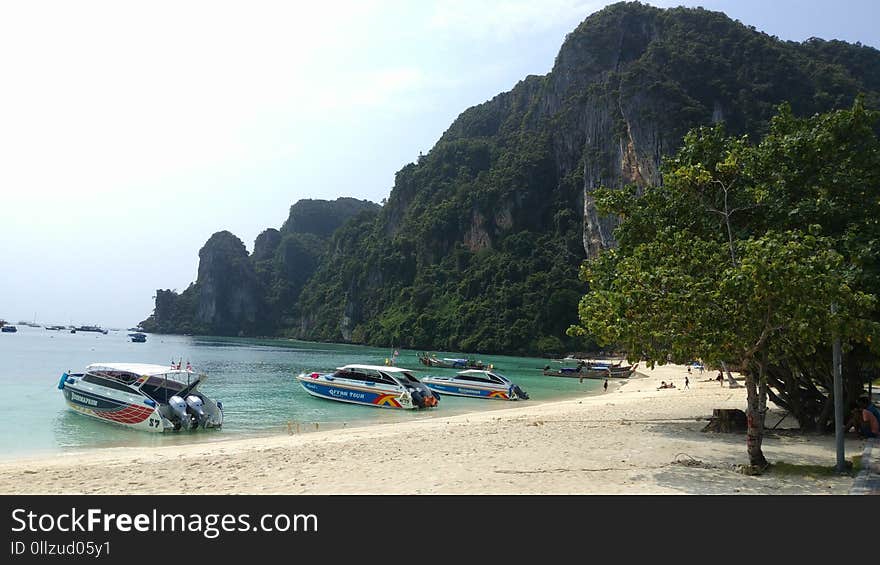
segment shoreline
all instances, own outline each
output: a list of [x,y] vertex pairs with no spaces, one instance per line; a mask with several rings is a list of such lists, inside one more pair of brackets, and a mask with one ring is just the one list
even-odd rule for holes
[[[668,365],[638,371],[641,375],[608,390],[574,398],[486,410],[475,404],[474,411],[401,422],[379,423],[347,428],[152,447],[113,447],[0,461],[0,493],[65,494],[83,493],[162,494],[286,493],[293,494],[624,494],[847,493],[854,478],[773,473],[748,478],[734,468],[747,462],[744,434],[701,433],[713,408],[745,408],[745,388],[730,389],[692,375],[689,389],[682,388],[686,372],[683,366]],[[813,436],[790,431],[766,430],[763,452],[772,463],[834,466],[834,436]],[[847,438],[847,458],[860,454],[863,442]],[[660,380],[675,381],[677,389],[656,390]],[[780,419],[781,411],[769,412],[768,426]]]
[[[129,438],[122,438],[112,444],[45,447],[30,451],[26,450],[0,453],[0,464],[69,456],[86,455],[107,450],[119,450],[130,449],[149,450],[169,447],[184,448],[205,444],[214,444],[300,435],[348,429],[356,429],[393,424],[407,424],[420,421],[486,412],[505,411],[527,402],[490,401],[467,399],[473,402],[468,408],[458,407],[441,411],[404,411],[351,405],[354,417],[343,420],[292,420],[265,428],[230,432],[222,430],[212,430],[182,433],[148,434],[134,430],[125,430],[126,434],[131,434]],[[545,399],[528,401],[534,406],[568,400],[586,398],[603,394],[601,387],[594,390],[584,390],[577,393],[559,393]],[[609,393],[625,383],[612,379],[609,383]],[[110,426],[115,432],[124,428],[105,422],[100,422],[100,426]],[[396,412],[400,416],[412,416],[407,420],[393,420]],[[146,445],[150,439],[164,444]],[[95,423],[89,416],[76,415]],[[284,431],[289,423],[291,431]],[[414,412],[410,414],[399,414],[402,412]]]

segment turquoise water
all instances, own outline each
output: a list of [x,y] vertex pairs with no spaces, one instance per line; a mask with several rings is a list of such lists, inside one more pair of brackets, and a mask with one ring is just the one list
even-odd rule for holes
[[[48,330],[19,326],[18,333],[0,333],[0,430],[0,457],[76,450],[85,448],[141,445],[154,446],[219,440],[252,435],[304,432],[356,425],[399,421],[515,406],[520,403],[443,396],[439,408],[428,411],[392,410],[353,405],[310,397],[293,378],[300,372],[327,371],[348,363],[383,364],[392,351],[388,349],[282,340],[149,335],[146,343],[131,343],[125,331],[102,334]],[[127,429],[85,417],[68,409],[56,384],[64,371],[78,372],[93,362],[134,362],[167,364],[180,359],[191,362],[195,369],[210,376],[200,389],[224,405],[225,419],[223,429],[174,434],[151,434]],[[531,396],[530,403],[576,396],[599,390],[603,381],[544,377],[540,369],[548,363],[543,359],[480,355],[472,355],[515,381]],[[418,362],[416,351],[400,350],[397,366],[416,369],[415,375],[455,373],[446,369],[424,369]],[[438,356],[462,357],[461,353],[437,352]]]

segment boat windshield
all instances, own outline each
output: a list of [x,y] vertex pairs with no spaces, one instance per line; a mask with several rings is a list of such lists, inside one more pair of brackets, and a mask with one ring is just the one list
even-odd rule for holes
[[370,373],[351,370],[338,370],[334,372],[333,376],[337,378],[343,378],[353,380],[394,385],[398,384],[392,379],[383,373],[377,372],[370,372]]
[[140,390],[145,394],[157,402],[166,403],[172,396],[177,395],[189,386],[185,383],[169,379],[164,376],[151,376],[141,385]]
[[111,388],[115,390],[132,393],[133,391],[129,386],[118,380],[107,378],[90,373],[86,373],[82,378],[82,381],[104,387]]
[[395,378],[402,383],[410,383],[417,384],[421,382],[409,373],[405,372],[395,372],[394,375]]
[[132,372],[117,370],[97,369],[95,370],[89,370],[88,374],[103,378],[120,382],[127,385],[132,384],[140,378],[140,376]]
[[498,373],[487,373],[490,378],[493,382],[500,383],[509,383],[510,381],[509,379],[502,375]]

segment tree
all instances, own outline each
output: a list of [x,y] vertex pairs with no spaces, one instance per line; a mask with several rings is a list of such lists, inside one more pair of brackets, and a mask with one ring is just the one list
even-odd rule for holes
[[[600,191],[597,201],[603,210],[619,214],[624,219],[615,234],[620,246],[583,265],[581,275],[591,288],[578,307],[581,325],[570,328],[569,334],[594,336],[601,344],[620,344],[632,358],[644,357],[650,362],[683,361],[698,357],[716,363],[734,359],[746,375],[748,424],[747,441],[750,464],[759,469],[768,464],[761,449],[771,367],[789,367],[788,380],[803,378],[803,366],[817,366],[816,355],[827,347],[835,331],[851,344],[875,344],[878,333],[873,278],[846,242],[863,237],[852,230],[817,222],[806,225],[789,221],[794,195],[804,201],[812,191],[800,184],[820,152],[825,158],[818,167],[826,172],[814,176],[814,193],[828,192],[828,171],[845,170],[854,183],[846,191],[872,191],[876,201],[880,187],[863,184],[877,149],[877,138],[869,124],[872,118],[857,102],[853,109],[796,121],[784,106],[761,144],[751,146],[746,138],[727,138],[722,127],[696,129],[685,137],[684,147],[664,164],[665,185],[646,188],[641,198],[635,191]],[[861,135],[859,147],[850,143],[847,151],[829,151],[829,141],[845,122]],[[828,203],[812,198],[816,212],[810,219],[820,220],[847,199],[839,197]],[[808,145],[781,163],[779,148],[787,142]],[[842,162],[828,162],[836,155]]]

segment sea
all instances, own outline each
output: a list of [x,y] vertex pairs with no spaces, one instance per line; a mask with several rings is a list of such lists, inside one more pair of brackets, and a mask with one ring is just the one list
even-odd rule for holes
[[[554,362],[547,359],[436,351],[437,357],[464,357],[481,360],[522,387],[530,396],[530,400],[513,402],[476,399],[443,395],[436,410],[397,410],[354,405],[309,396],[294,378],[300,372],[324,372],[351,363],[383,365],[392,356],[394,349],[276,339],[210,337],[148,334],[146,343],[131,343],[127,330],[111,331],[107,334],[19,326],[18,332],[0,334],[0,458],[46,455],[112,447],[179,445],[253,436],[311,432],[338,428],[433,418],[573,397],[600,391],[603,381],[542,376],[542,368]],[[68,408],[57,385],[63,372],[81,372],[87,364],[99,362],[131,362],[167,365],[190,362],[195,370],[209,376],[199,389],[224,405],[223,429],[156,434],[133,430],[80,415]],[[412,369],[417,377],[429,374],[454,374],[454,370],[423,367],[418,360],[418,351],[399,349],[395,365]]]

